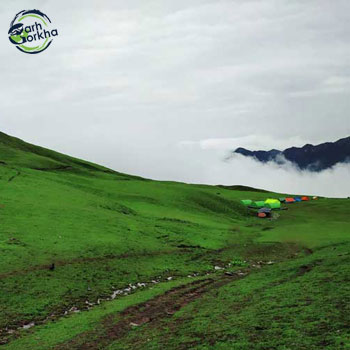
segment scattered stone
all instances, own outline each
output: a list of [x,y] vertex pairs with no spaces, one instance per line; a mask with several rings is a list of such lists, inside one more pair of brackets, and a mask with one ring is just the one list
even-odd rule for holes
[[31,328],[35,326],[35,324],[36,323],[32,322],[31,323],[24,325],[22,328],[26,330]]
[[123,291],[121,290],[116,290],[116,292],[115,290],[111,296],[112,300],[113,300],[119,295],[123,294]]
[[136,322],[132,322],[129,324],[133,327],[138,327],[143,325],[151,321],[152,320],[148,317],[143,317]]

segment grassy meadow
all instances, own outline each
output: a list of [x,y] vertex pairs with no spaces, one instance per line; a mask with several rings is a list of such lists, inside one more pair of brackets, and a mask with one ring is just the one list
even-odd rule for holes
[[[289,204],[289,210],[275,212],[273,219],[259,219],[240,203],[241,199],[263,200],[281,195],[238,186],[230,188],[154,181],[119,173],[103,167],[29,144],[0,132],[0,348],[6,350],[53,350],[78,349],[135,350],[139,349],[254,350],[350,350],[350,200],[321,198],[317,201]],[[121,291],[115,298],[110,296],[116,291]]]

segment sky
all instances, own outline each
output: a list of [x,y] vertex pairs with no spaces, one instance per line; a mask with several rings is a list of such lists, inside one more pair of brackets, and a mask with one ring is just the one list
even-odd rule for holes
[[[236,157],[229,162],[223,160],[231,150],[241,146],[252,149],[282,148],[336,140],[350,135],[349,109],[350,105],[350,2],[346,0],[147,0],[99,0],[71,1],[35,0],[31,1],[13,0],[0,3],[0,29],[3,34],[0,43],[0,130],[33,143],[107,166],[119,171],[155,179],[214,184],[242,184],[284,192],[342,196],[350,195],[350,165],[340,165],[321,174],[301,172],[290,165],[279,169],[273,164],[260,164],[250,159]],[[7,34],[11,20],[20,10],[37,8],[50,17],[59,34],[45,52],[35,55],[23,54],[9,42]]]

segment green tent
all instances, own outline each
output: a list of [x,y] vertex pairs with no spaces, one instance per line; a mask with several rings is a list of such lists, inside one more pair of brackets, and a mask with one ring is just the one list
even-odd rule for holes
[[275,209],[280,209],[281,207],[281,202],[277,201],[279,202],[267,203],[264,205],[268,208]]
[[257,202],[253,202],[251,205],[251,207],[256,208],[261,208],[266,207],[266,206],[264,201],[255,201]]
[[253,201],[251,200],[241,200],[241,203],[246,206],[248,206],[252,205]]
[[281,202],[279,200],[275,199],[267,199],[265,202],[266,207],[269,208],[273,209],[277,209],[281,208]]
[[279,197],[279,201],[284,203],[286,200],[286,198],[284,197],[280,198]]

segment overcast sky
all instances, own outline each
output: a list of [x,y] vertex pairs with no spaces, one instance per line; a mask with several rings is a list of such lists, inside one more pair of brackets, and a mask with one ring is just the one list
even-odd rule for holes
[[[0,43],[0,100],[0,130],[34,143],[108,166],[119,171],[160,179],[210,183],[245,184],[283,191],[304,191],[336,196],[350,191],[349,167],[339,167],[320,175],[300,173],[293,169],[275,169],[273,165],[260,165],[253,161],[239,158],[227,163],[222,161],[229,150],[241,146],[256,149],[282,148],[335,140],[350,135],[349,109],[350,105],[350,0],[148,0],[22,1],[12,0],[0,3],[0,29],[3,34]],[[37,8],[50,17],[59,34],[45,52],[30,56],[17,50],[6,38],[10,22],[18,11]]]

